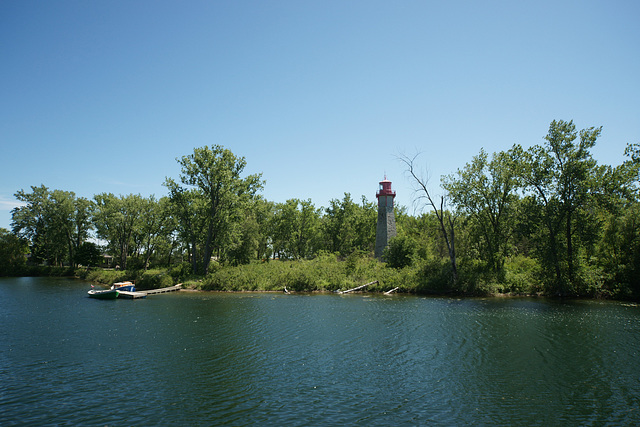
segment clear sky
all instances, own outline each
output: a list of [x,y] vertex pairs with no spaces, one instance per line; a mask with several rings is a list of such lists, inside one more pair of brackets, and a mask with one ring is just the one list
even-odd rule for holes
[[192,153],[194,148],[219,143],[247,160],[246,173],[263,173],[265,198],[279,203],[291,198],[311,199],[318,208],[348,192],[357,201],[364,195],[371,201],[385,172],[398,194],[397,202],[412,209],[412,186],[396,156],[421,152],[418,164],[430,171],[432,192],[439,194],[440,177],[463,167],[483,147],[488,153],[509,149],[515,142],[527,146],[542,143],[552,119],[573,120],[578,129],[603,125],[603,134],[593,152],[600,164],[620,165],[626,144],[640,141],[640,1],[554,1],[302,0],[218,1],[106,0],[4,0],[0,2],[0,227],[9,228],[15,191],[41,185],[90,198],[102,192],[164,196],[164,177],[179,177],[178,157]]

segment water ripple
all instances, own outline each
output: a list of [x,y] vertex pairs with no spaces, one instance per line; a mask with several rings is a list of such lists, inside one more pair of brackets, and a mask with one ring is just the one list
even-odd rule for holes
[[[640,424],[640,375],[635,362],[640,351],[640,317],[637,307],[604,303],[563,303],[538,299],[456,299],[401,296],[241,294],[174,294],[134,301],[99,302],[77,298],[79,287],[66,283],[53,292],[46,285],[40,298],[29,297],[40,288],[33,281],[28,293],[21,288],[3,286],[0,280],[0,313],[12,322],[9,328],[0,328],[0,424],[5,425],[45,424],[102,425],[399,425],[459,425]],[[118,398],[119,405],[108,412],[96,410]],[[50,310],[53,305],[74,310]]]

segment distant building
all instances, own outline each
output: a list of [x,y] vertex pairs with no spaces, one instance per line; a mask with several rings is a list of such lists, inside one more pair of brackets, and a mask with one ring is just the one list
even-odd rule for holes
[[391,189],[391,181],[387,180],[385,175],[385,179],[379,183],[380,187],[376,194],[378,201],[378,215],[376,231],[375,258],[381,258],[385,249],[388,245],[391,238],[396,236],[396,227],[394,211],[394,199],[397,193]]

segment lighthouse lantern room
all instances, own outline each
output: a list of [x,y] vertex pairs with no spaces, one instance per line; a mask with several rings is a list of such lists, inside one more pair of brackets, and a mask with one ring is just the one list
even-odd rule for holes
[[380,185],[379,189],[376,194],[378,201],[378,205],[383,207],[388,206],[393,207],[394,199],[397,193],[391,189],[392,182],[386,179],[385,175],[385,179],[379,183]]

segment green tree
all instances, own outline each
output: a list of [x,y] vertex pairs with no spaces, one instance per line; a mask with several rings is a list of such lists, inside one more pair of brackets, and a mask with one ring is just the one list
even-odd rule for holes
[[108,243],[107,247],[116,254],[119,259],[119,267],[123,269],[127,269],[127,257],[133,252],[135,244],[134,236],[139,233],[143,222],[145,220],[142,216],[144,201],[142,196],[131,194],[127,196],[116,196],[111,193],[102,193],[94,196],[96,207],[94,217],[94,221],[98,237],[107,241]]
[[598,264],[606,274],[608,291],[617,296],[636,299],[640,297],[640,205],[639,201],[640,167],[640,144],[629,144],[624,152],[628,159],[617,167],[601,167],[598,172],[598,181],[600,185],[598,193],[599,210],[602,221],[602,232],[597,247]]
[[27,240],[23,239],[3,228],[0,228],[0,275],[10,275],[19,273],[26,263],[26,258],[29,251]]
[[51,265],[61,265],[66,260],[72,266],[76,265],[75,256],[76,250],[88,237],[92,227],[91,220],[93,204],[85,198],[76,198],[75,193],[67,191],[57,190],[51,191],[42,184],[39,188],[32,185],[30,193],[20,190],[14,196],[25,204],[12,210],[12,224],[13,230],[16,234],[29,240],[31,245],[32,261],[37,262],[47,261]]
[[256,253],[257,259],[261,259],[268,260],[272,254],[272,218],[274,214],[275,207],[274,203],[265,199],[261,196],[256,196],[249,210],[250,210],[255,219],[257,227],[256,233],[257,247]]
[[253,208],[257,203],[257,199],[247,205],[240,220],[234,224],[232,232],[228,233],[229,240],[225,245],[224,251],[222,251],[223,259],[233,265],[249,264],[251,260],[256,258],[258,253],[261,241],[261,232],[258,218],[258,214]]
[[[233,226],[240,221],[246,205],[263,186],[261,174],[257,174],[241,177],[247,162],[243,157],[237,157],[229,150],[217,145],[209,147],[196,148],[192,154],[177,160],[181,167],[180,182],[184,185],[198,190],[188,193],[172,180],[168,179],[165,184],[172,191],[172,195],[185,194],[200,199],[197,203],[197,208],[189,212],[198,214],[197,220],[193,222],[193,216],[189,215],[190,224],[182,223],[182,229],[203,224],[205,229],[205,238],[202,255],[199,273],[204,274],[208,272],[209,264],[214,251],[222,249],[223,244],[229,240],[229,233]],[[200,206],[207,210],[203,218],[201,215]],[[191,231],[186,232],[192,236],[192,241],[195,237],[195,233]],[[186,215],[181,215],[180,220],[186,219]],[[174,198],[174,203],[180,202]]]
[[513,227],[514,213],[514,204],[518,197],[516,193],[519,183],[515,165],[517,161],[515,151],[494,153],[490,159],[485,151],[481,150],[464,168],[458,170],[456,176],[450,175],[443,179],[443,186],[447,191],[452,202],[458,209],[471,220],[467,222],[471,228],[478,251],[493,273],[502,276],[505,259],[509,253],[509,243]]
[[345,193],[343,200],[331,199],[329,206],[325,210],[325,214],[322,218],[322,231],[325,249],[331,252],[337,252],[344,256],[348,255],[355,251],[371,251],[375,243],[375,233],[377,217],[375,205],[371,203],[363,196],[361,206],[354,202],[349,193]]
[[51,240],[50,225],[48,218],[49,206],[49,189],[43,185],[37,187],[31,185],[31,194],[21,189],[15,195],[16,199],[24,204],[12,210],[12,230],[18,237],[26,239],[29,243],[31,254],[31,261],[35,263],[52,260],[55,257],[51,250],[52,244]]
[[177,230],[179,238],[185,244],[191,264],[191,268],[194,273],[198,272],[198,247],[204,232],[206,213],[206,206],[205,199],[200,190],[195,188],[187,189],[181,186],[171,179],[167,177],[165,184],[169,191],[169,199],[171,203],[171,212],[177,223]]
[[96,243],[88,241],[84,241],[77,249],[76,258],[77,263],[84,266],[93,267],[98,266],[102,263],[103,259],[100,247]]
[[279,203],[275,204],[275,208],[272,220],[272,241],[274,258],[276,255],[281,259],[297,258],[295,247],[295,233],[298,214],[297,208],[298,204],[298,199],[290,199],[283,203]]
[[[54,190],[50,195],[50,202],[48,205],[48,220],[50,224],[50,232],[52,235],[52,242],[57,242],[53,247],[56,253],[62,253],[66,247],[69,265],[76,266],[75,254],[77,249],[85,240],[88,236],[89,227],[89,205],[85,203],[87,199],[78,200],[73,192]],[[77,212],[78,207],[83,211]],[[81,223],[76,222],[79,219]]]
[[140,213],[143,219],[137,231],[139,236],[141,251],[144,257],[143,263],[145,272],[148,268],[152,257],[155,253],[157,248],[167,242],[171,237],[175,225],[170,212],[169,199],[165,197],[158,199],[157,201],[153,195],[148,198],[142,198],[140,201]]
[[274,254],[277,252],[280,258],[289,258],[298,259],[311,257],[317,250],[319,238],[320,218],[320,210],[316,209],[310,199],[306,200],[291,199],[283,203],[275,205],[275,210],[272,220],[272,230]]
[[593,219],[588,207],[594,184],[592,178],[595,174],[596,164],[590,152],[601,132],[601,128],[590,128],[577,132],[573,122],[557,121],[551,122],[544,146],[536,145],[525,151],[521,151],[522,157],[520,175],[525,185],[525,189],[535,202],[541,227],[536,230],[538,247],[538,255],[543,266],[553,273],[553,278],[549,278],[555,291],[561,294],[576,292],[576,273],[578,269],[578,250],[581,242],[578,233],[584,229],[584,225]]

